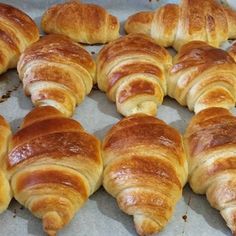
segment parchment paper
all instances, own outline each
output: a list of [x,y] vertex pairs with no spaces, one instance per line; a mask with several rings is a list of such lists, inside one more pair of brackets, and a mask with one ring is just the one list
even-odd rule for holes
[[[78,235],[83,236],[127,236],[136,235],[133,224],[132,217],[125,214],[120,211],[114,199],[102,189],[96,192],[76,215],[70,224],[58,234],[61,236],[74,236]],[[163,231],[158,235],[163,236],[187,235],[185,236],[207,236],[212,235],[216,236],[231,235],[231,234],[219,212],[211,208],[205,197],[193,193],[187,185],[184,190],[182,199],[178,203],[174,214],[170,222]],[[81,123],[87,131],[96,135],[98,138],[102,139],[109,128],[122,118],[116,111],[115,104],[109,101],[103,93],[94,89],[91,93],[77,109],[73,117]],[[22,118],[31,110],[33,106],[29,97],[25,97],[15,69],[1,75],[0,82],[0,113],[9,121],[14,132],[18,129]],[[29,211],[23,208],[13,199],[8,210],[0,216],[0,236],[23,236],[27,235],[36,236],[44,235],[42,228],[41,221],[33,216]],[[95,0],[93,1],[85,1],[99,4],[107,8],[110,12],[119,17],[121,23],[121,33],[123,34],[123,25],[124,21],[127,17],[135,12],[142,10],[150,10],[169,2],[177,2],[179,1],[133,0]],[[182,133],[193,114],[170,98],[166,97],[164,103],[160,108],[158,113],[158,117],[177,129]],[[14,5],[25,11],[38,23],[44,10],[52,4],[63,1],[49,0],[4,0],[3,2]],[[98,52],[100,47],[90,47],[86,48],[91,52]],[[226,43],[224,47],[228,47],[230,43]]]

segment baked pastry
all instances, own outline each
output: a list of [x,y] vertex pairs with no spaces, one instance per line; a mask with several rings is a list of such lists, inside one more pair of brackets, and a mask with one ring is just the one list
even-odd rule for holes
[[91,56],[84,48],[67,37],[62,35],[49,35],[42,38],[37,42],[30,46],[21,56],[17,68],[19,76],[22,81],[26,95],[31,95],[32,102],[37,106],[50,105],[55,107],[67,116],[71,116],[73,114],[76,104],[80,104],[84,99],[87,94],[91,91],[95,78],[96,65]]
[[223,6],[216,0],[181,0],[179,5],[173,4],[167,4],[153,11],[147,12],[140,12],[133,15],[128,18],[125,24],[125,29],[127,33],[144,33],[153,37],[158,44],[165,47],[173,46],[178,51],[180,47],[189,42],[195,40],[199,40],[204,41],[215,47],[219,47],[221,43],[230,38],[236,38],[236,12],[229,8]]
[[127,116],[137,113],[145,113],[151,115],[156,115],[157,108],[162,102],[167,90],[166,83],[166,74],[169,68],[172,64],[172,59],[168,51],[158,45],[148,36],[141,34],[131,34],[110,43],[101,49],[98,55],[97,62],[97,81],[99,89],[106,92],[107,95],[111,100],[116,102],[117,109],[122,115]]
[[1,116],[0,117],[0,213],[1,213],[6,210],[12,198],[12,194],[9,182],[6,174],[5,163],[9,146],[10,141],[12,136],[10,127],[6,120]]
[[186,181],[188,173],[187,160],[183,148],[181,136],[176,130],[157,118],[143,114],[137,114],[125,118],[112,127],[105,137],[102,148],[102,153],[104,164],[104,170],[103,185],[107,192],[115,198],[121,210],[130,215],[133,215],[136,230],[139,235],[149,235],[158,232],[164,228],[171,216],[177,202],[182,194],[182,189]]
[[47,10],[43,15],[41,24],[43,29],[46,33],[56,33],[66,35],[75,41],[88,44],[105,43],[117,39],[119,36],[119,29],[120,27],[118,19],[114,16],[110,15],[103,7],[93,4],[85,4],[78,1],[72,1],[68,2],[54,5]]
[[194,192],[200,194],[206,194],[208,200],[212,207],[218,209],[225,220],[228,226],[232,231],[234,236],[236,233],[236,224],[235,220],[236,210],[235,204],[236,192],[236,160],[235,156],[236,150],[236,118],[227,110],[223,108],[209,108],[200,112],[192,118],[186,131],[184,140],[188,157],[189,167],[189,183]]
[[11,68],[15,68],[20,55],[28,46],[39,39],[39,32],[37,27],[33,20],[30,17],[20,10],[10,5],[5,4],[0,2],[0,62],[0,75],[6,71]]
[[57,231],[70,222],[74,215],[82,206],[93,192],[97,190],[101,183],[101,178],[103,167],[100,150],[100,143],[94,136],[87,133],[77,121],[67,118],[55,108],[48,106],[36,108],[26,116],[20,130],[13,136],[12,146],[7,159],[6,167],[15,199],[31,211],[37,217],[42,219],[45,232],[49,235],[55,235]]
[[236,98],[236,64],[231,56],[225,51],[211,46],[204,42],[197,41],[193,41],[188,43],[181,48],[175,59],[167,81],[168,85],[168,95],[173,98],[174,98],[183,106],[188,106],[189,110],[194,110],[196,113],[208,107],[221,107],[229,109],[235,106]]

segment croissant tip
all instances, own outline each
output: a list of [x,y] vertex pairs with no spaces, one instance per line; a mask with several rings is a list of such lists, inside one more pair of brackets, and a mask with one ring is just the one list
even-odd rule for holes
[[50,230],[47,231],[46,229],[45,231],[48,236],[56,236],[56,231]]
[[63,223],[61,218],[59,214],[57,212],[51,211],[53,212],[47,212],[43,217],[43,225],[44,231],[48,234],[46,235],[52,236],[56,236],[58,230],[63,227]]
[[138,234],[138,235],[143,236],[154,235],[152,234],[156,233],[160,232],[162,228],[159,224],[155,222],[151,219],[141,215],[134,215],[134,218],[135,228]]

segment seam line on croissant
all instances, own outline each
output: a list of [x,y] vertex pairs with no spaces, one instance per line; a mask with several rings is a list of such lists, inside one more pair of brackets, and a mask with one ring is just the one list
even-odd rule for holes
[[[75,67],[74,64],[76,63],[61,64],[57,62],[48,62],[47,60],[39,59],[40,60],[35,60],[28,63],[21,68],[20,71],[23,70],[23,75],[21,75],[22,81],[24,80],[25,74],[30,74],[30,72],[34,67],[38,67],[38,64],[49,66],[54,66],[59,68],[64,69],[69,72],[73,74],[76,79],[74,79],[75,84],[76,82],[76,80],[79,79],[83,84],[87,94],[89,93],[91,89],[87,87],[87,86],[83,78],[81,78],[80,73],[81,75],[80,70],[88,76],[90,80],[91,84],[93,84],[93,79],[89,72],[84,68],[78,64],[77,63]],[[56,82],[55,82],[55,83],[59,84]],[[76,68],[77,67],[79,68]],[[74,69],[71,69],[72,68]]]
[[[35,163],[31,163],[30,167],[42,166],[46,166],[50,165],[55,166],[64,167],[72,170],[75,171],[85,179],[90,189],[89,190],[89,195],[91,194],[93,189],[92,188],[91,184],[87,176],[81,173],[79,170],[67,165],[61,164],[57,164],[53,162],[52,163],[48,162],[46,163],[48,164],[41,164]],[[10,178],[8,175],[9,182],[10,180],[10,186],[12,183],[12,179],[16,176],[14,175],[18,174],[23,171],[28,169],[28,166],[22,166],[18,168],[14,171],[14,173],[10,175]]]
[[[30,167],[43,166],[44,166],[48,167],[49,165],[52,166],[57,166],[67,168],[72,170],[76,172],[81,176],[82,176],[83,180],[86,180],[87,184],[88,187],[89,185],[89,195],[91,195],[92,191],[91,185],[86,175],[83,174],[79,171],[78,170],[66,165],[60,164],[59,166],[59,164],[47,162],[48,163],[38,164],[37,163],[33,164],[31,163]],[[19,174],[25,170],[27,171],[28,167],[29,166],[24,166],[26,167],[22,167],[16,170],[10,177],[10,186],[12,186],[12,179],[15,178],[15,175]]]

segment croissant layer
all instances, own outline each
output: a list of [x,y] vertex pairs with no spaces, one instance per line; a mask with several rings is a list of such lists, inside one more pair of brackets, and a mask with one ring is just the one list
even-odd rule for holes
[[184,140],[188,157],[189,167],[189,183],[194,192],[201,194],[206,194],[208,200],[212,207],[218,209],[225,220],[228,226],[235,235],[236,230],[235,213],[236,180],[236,154],[235,149],[236,141],[235,137],[236,131],[236,118],[227,110],[223,108],[209,108],[200,112],[192,118],[186,131]]
[[53,107],[46,106],[36,108],[27,115],[24,120],[20,130],[14,135],[9,153],[5,165],[7,176],[10,181],[13,194],[16,200],[27,208],[37,217],[42,219],[44,231],[49,235],[54,235],[62,228],[70,222],[75,214],[84,204],[90,195],[94,193],[99,187],[101,183],[101,177],[103,168],[100,150],[100,143],[94,136],[87,133],[77,121],[68,118]]
[[54,5],[47,10],[44,14],[42,18],[41,24],[43,29],[46,33],[53,33],[62,34],[70,37],[73,41],[89,44],[104,43],[112,41],[119,37],[119,31],[120,25],[118,19],[102,7],[94,4],[89,4],[81,3],[77,1],[72,1],[68,2]]
[[172,62],[169,53],[163,48],[159,46],[149,37],[142,34],[132,34],[114,41],[103,47],[98,56],[97,61],[97,77],[98,87],[107,94],[110,100],[116,102],[117,109],[122,115],[127,116],[138,113],[143,113],[155,116],[157,108],[161,104],[166,93],[166,73]]
[[87,94],[91,91],[95,78],[96,65],[91,56],[84,48],[67,37],[62,35],[53,35],[45,36],[28,48],[21,56],[17,67],[19,76],[23,83],[25,94],[30,96],[33,103],[37,106],[48,105],[53,106],[63,113],[67,116],[72,116],[76,105],[81,103]]
[[125,24],[125,29],[127,33],[143,33],[153,37],[158,44],[165,47],[173,46],[177,51],[185,44],[194,40],[198,40],[206,42],[215,47],[219,47],[221,43],[227,40],[227,39],[236,38],[236,12],[229,8],[225,7],[216,0],[181,0],[179,4],[167,4],[153,11],[147,12],[139,12],[129,17]]
[[103,185],[107,192],[115,198],[121,210],[128,214],[133,216],[136,230],[139,235],[149,235],[159,232],[165,227],[172,215],[176,204],[181,196],[183,186],[186,182],[188,171],[187,162],[183,148],[182,139],[179,133],[159,119],[143,114],[136,114],[123,119],[111,128],[106,135],[102,146],[104,165],[104,170]]

